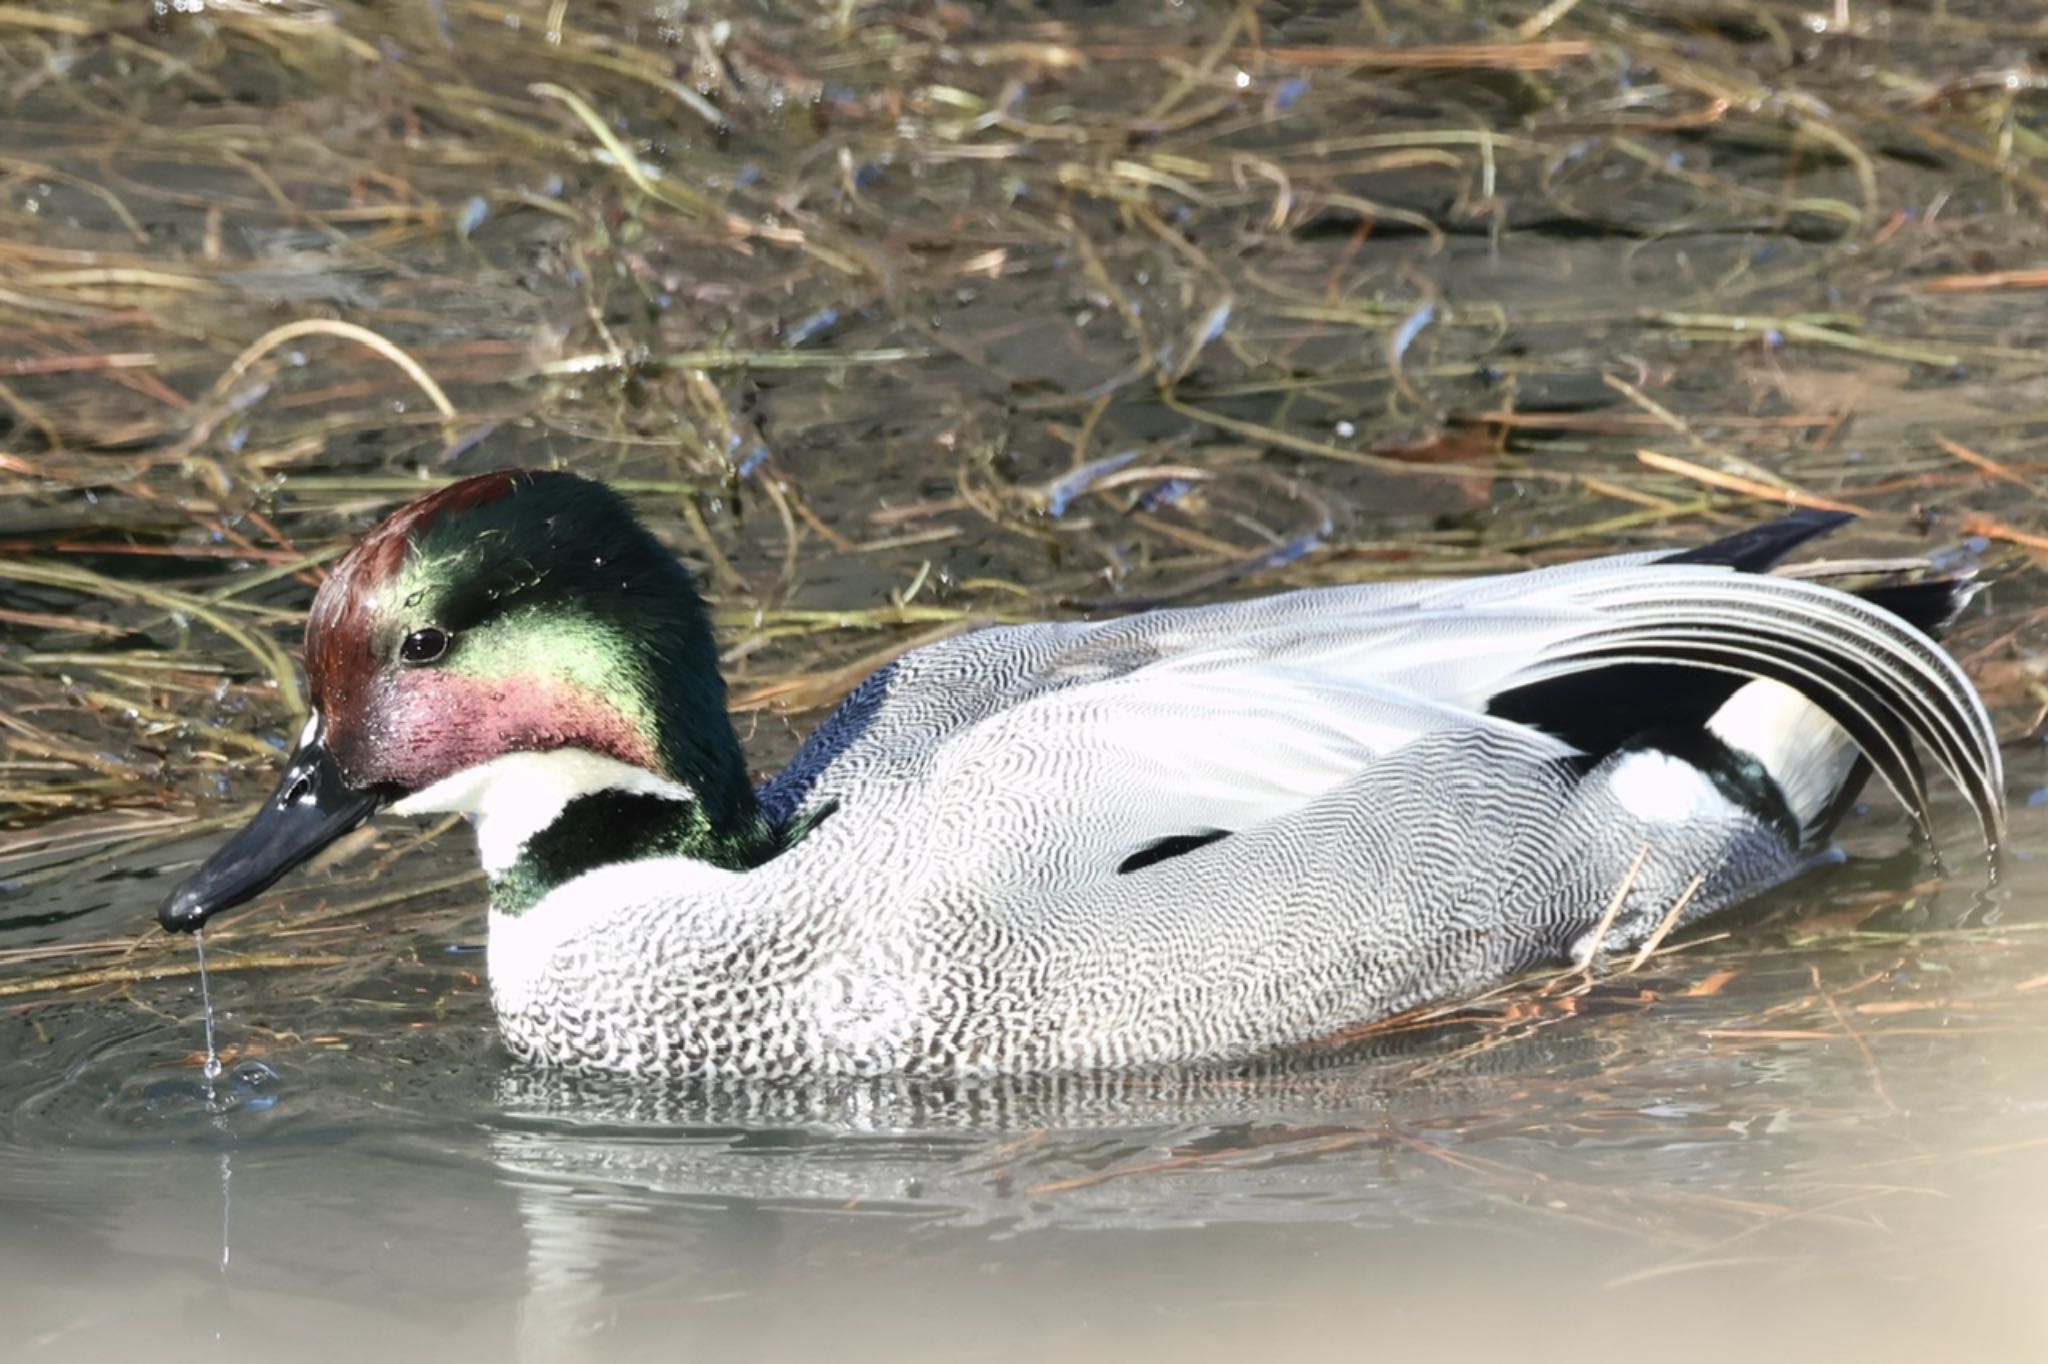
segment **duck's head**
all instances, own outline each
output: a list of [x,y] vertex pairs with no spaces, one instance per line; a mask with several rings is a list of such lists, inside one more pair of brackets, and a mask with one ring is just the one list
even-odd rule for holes
[[520,470],[473,477],[416,500],[391,515],[350,551],[316,595],[305,634],[306,673],[313,709],[276,790],[246,827],[202,865],[159,912],[165,928],[195,930],[215,913],[252,897],[388,804],[410,814],[449,809],[477,816],[489,869],[493,818],[502,862],[573,800],[600,790],[689,805],[699,826],[718,836],[743,837],[761,821],[730,724],[711,631],[689,575],[607,487],[568,474]]

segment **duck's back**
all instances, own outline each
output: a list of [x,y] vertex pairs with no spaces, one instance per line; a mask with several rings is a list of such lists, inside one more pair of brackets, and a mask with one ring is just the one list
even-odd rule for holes
[[[1963,788],[1995,841],[2000,818],[1998,753],[1980,702],[1953,663],[1897,614],[1826,586],[1751,572],[1825,523],[1799,520],[1684,556],[1635,555],[1474,582],[1350,586],[1102,622],[989,629],[912,652],[862,684],[762,796],[777,817],[835,808],[795,850],[657,922],[595,930],[670,935],[661,1014],[624,1025],[662,1033],[665,1070],[996,1072],[1238,1058],[1471,990],[1593,947],[1631,945],[1784,880],[1823,842],[1869,763],[1926,819],[1918,747]],[[1878,599],[1934,625],[1957,606],[1960,586],[1883,586]],[[722,982],[737,952],[779,962],[777,984],[736,1005]],[[744,1037],[741,1053],[705,1038]]]

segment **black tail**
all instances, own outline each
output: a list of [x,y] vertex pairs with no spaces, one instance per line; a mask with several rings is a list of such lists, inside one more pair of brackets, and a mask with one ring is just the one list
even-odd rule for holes
[[[1767,572],[1795,549],[1856,519],[1853,513],[1802,508],[1763,525],[1748,528],[1702,546],[1675,552],[1661,560],[1666,563],[1724,565],[1745,572]],[[1903,582],[1893,579],[1847,588],[1855,595],[1903,619],[1928,636],[1940,639],[1980,585],[1966,575]]]
[[1729,566],[1745,572],[1763,572],[1776,564],[1794,549],[1855,519],[1854,513],[1801,509],[1768,523],[1740,531],[1703,546],[1676,552],[1666,557],[1663,562]]

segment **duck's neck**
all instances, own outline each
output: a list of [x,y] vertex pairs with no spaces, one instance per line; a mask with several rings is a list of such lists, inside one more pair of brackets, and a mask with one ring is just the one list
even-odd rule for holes
[[658,856],[687,857],[729,870],[745,870],[771,858],[783,844],[778,832],[762,815],[750,789],[718,809],[685,786],[642,769],[582,750],[506,754],[461,772],[392,806],[400,814],[459,812],[472,819],[494,913],[519,914],[565,882],[604,866]]
[[634,791],[606,789],[574,797],[554,820],[524,841],[510,864],[490,873],[490,904],[494,913],[521,914],[556,888],[585,873],[604,866],[654,857],[687,857],[728,870],[746,870],[770,858],[779,842],[758,813],[748,825],[734,830],[716,827],[700,802]]

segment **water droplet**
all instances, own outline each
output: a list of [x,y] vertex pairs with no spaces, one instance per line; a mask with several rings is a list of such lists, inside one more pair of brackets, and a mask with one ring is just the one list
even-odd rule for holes
[[222,1075],[223,1067],[215,1043],[214,1022],[210,999],[210,991],[206,968],[202,930],[195,930],[194,937],[201,992],[206,1055],[202,1073],[208,1082],[210,1098],[212,1084]]

